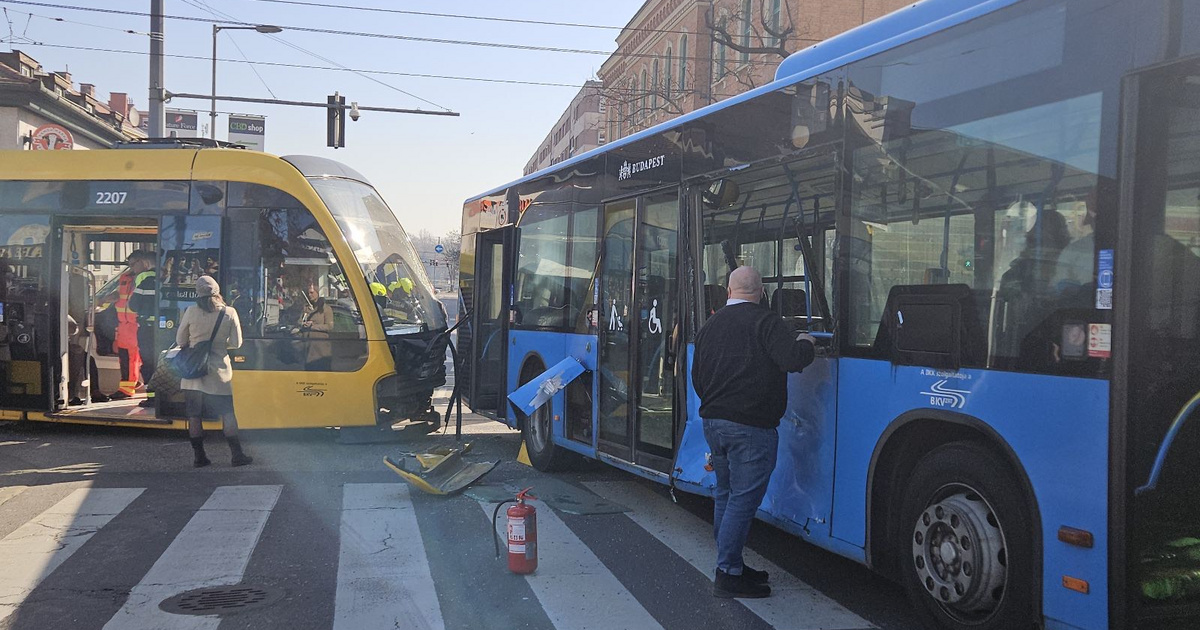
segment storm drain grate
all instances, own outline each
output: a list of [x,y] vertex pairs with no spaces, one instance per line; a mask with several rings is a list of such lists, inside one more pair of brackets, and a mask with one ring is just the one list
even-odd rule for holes
[[272,589],[257,586],[235,585],[196,589],[173,596],[161,602],[159,608],[163,611],[176,614],[199,615],[219,615],[235,613],[272,604],[280,594]]

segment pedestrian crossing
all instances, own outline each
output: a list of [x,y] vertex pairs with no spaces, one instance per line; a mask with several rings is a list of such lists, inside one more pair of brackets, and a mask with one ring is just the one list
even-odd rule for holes
[[[486,609],[490,627],[647,629],[682,627],[674,611],[719,606],[721,620],[708,627],[858,630],[873,627],[868,622],[752,551],[746,561],[769,571],[775,596],[764,600],[714,600],[706,589],[715,552],[709,524],[636,481],[585,483],[592,492],[628,508],[623,514],[563,516],[538,501],[539,568],[529,576],[515,576],[478,543],[487,539],[494,504],[478,503],[468,497],[436,498],[412,493],[400,483],[332,483],[325,493],[301,486],[267,485],[210,486],[200,491],[169,488],[28,487],[0,488],[0,523],[25,521],[0,540],[0,630],[47,627],[51,607],[65,606],[63,592],[105,591],[71,627],[110,630],[214,630],[232,627],[273,627],[271,612],[183,615],[160,609],[162,601],[194,589],[277,580],[284,603],[309,626],[342,629],[399,628],[430,629],[469,627],[455,607],[468,606]],[[596,526],[622,532],[621,544],[631,549],[654,547],[674,558],[675,575],[654,576],[658,566],[638,567],[635,572],[613,568],[611,551],[594,550]],[[125,583],[109,575],[119,562],[131,566]],[[140,560],[118,554],[144,548],[148,557]],[[46,501],[14,501],[42,492]],[[176,512],[177,518],[162,518],[163,510]],[[677,601],[665,605],[662,593]],[[497,524],[503,537],[504,515]]]

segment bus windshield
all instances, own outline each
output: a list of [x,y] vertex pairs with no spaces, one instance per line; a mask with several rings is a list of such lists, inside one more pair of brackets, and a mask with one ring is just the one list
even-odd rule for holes
[[436,299],[420,259],[399,222],[383,200],[371,186],[352,180],[328,178],[312,178],[310,182],[329,209],[348,241],[370,287],[376,304],[388,331],[393,333],[444,328],[447,324],[444,312]]

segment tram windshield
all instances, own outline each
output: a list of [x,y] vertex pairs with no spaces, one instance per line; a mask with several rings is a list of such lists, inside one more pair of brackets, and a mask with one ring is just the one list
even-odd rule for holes
[[363,183],[347,179],[313,178],[311,184],[328,207],[347,239],[371,289],[375,302],[389,332],[401,332],[444,328],[446,324],[445,312],[435,297],[419,257],[399,222],[383,200],[373,188]]

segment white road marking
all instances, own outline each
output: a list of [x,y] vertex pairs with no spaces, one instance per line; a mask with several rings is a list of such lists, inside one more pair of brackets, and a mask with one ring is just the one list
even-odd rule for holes
[[408,486],[400,483],[381,484],[344,484],[343,493],[334,629],[357,630],[369,628],[395,628],[440,629],[445,627]]
[[[537,527],[539,564],[536,572],[525,577],[548,617],[558,630],[593,630],[599,627],[608,630],[648,630],[662,627],[595,555],[548,506],[536,501],[531,503],[537,507]],[[502,548],[506,548],[506,517],[502,509],[497,524]],[[495,504],[480,503],[487,517],[491,519]]]
[[[715,567],[716,547],[710,524],[678,507],[646,488],[626,482],[584,482],[587,487],[606,499],[628,506],[627,516],[698,570],[711,578]],[[745,561],[752,566],[770,573],[771,597],[763,599],[741,599],[737,600],[773,627],[797,630],[821,629],[826,630],[872,628],[871,624],[748,548],[744,552]]]
[[216,616],[177,615],[161,611],[158,606],[162,600],[183,592],[199,588],[237,584],[242,580],[251,555],[259,540],[266,522],[280,495],[282,486],[276,485],[218,487],[177,536],[130,594],[125,604],[104,627],[105,630],[216,630],[221,620]]
[[44,579],[77,551],[99,530],[123,510],[143,492],[144,488],[91,489],[76,489],[56,504],[0,540],[0,621],[12,615],[26,598]]

